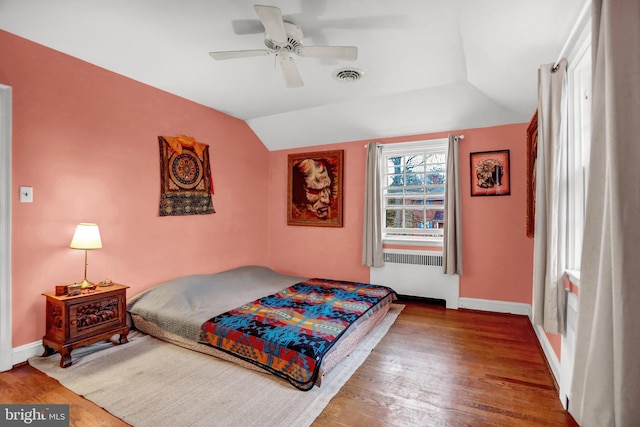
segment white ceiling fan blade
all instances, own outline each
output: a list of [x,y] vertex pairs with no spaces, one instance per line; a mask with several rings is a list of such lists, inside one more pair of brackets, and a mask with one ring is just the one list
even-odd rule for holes
[[358,51],[357,47],[351,46],[303,46],[299,48],[299,54],[304,57],[325,58],[330,58],[350,60],[356,60],[357,58]]
[[283,46],[287,44],[287,37],[284,26],[283,18],[280,9],[276,7],[260,5],[254,5],[254,9],[265,28],[265,37],[273,40],[278,44]]
[[272,53],[272,51],[267,49],[260,49],[256,50],[251,50],[229,51],[209,52],[211,57],[217,60],[222,60],[240,58],[260,56],[264,56],[268,55]]
[[294,61],[287,52],[281,52],[277,54],[285,81],[287,87],[292,88],[299,87],[303,86],[303,82],[297,66]]

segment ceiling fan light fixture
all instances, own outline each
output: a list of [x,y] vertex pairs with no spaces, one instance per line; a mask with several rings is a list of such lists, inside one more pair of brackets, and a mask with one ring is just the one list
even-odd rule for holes
[[337,80],[345,82],[352,82],[360,80],[364,75],[364,71],[354,68],[344,68],[337,70],[334,74],[334,76]]

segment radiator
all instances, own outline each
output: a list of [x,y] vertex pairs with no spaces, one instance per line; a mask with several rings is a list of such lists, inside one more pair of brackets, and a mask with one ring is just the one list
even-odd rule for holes
[[400,295],[414,296],[445,300],[447,308],[458,309],[459,291],[459,275],[445,275],[442,271],[442,254],[437,252],[414,250],[399,250],[385,249],[384,254],[384,266],[370,268],[370,283],[388,286],[392,288]]

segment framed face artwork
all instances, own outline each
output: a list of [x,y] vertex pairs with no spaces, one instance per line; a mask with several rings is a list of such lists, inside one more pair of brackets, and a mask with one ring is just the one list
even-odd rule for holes
[[333,227],[343,227],[343,150],[293,154],[288,155],[288,188],[287,225],[293,225]]
[[510,194],[510,159],[509,150],[502,150],[498,151],[491,151],[470,153],[471,196],[502,196]]

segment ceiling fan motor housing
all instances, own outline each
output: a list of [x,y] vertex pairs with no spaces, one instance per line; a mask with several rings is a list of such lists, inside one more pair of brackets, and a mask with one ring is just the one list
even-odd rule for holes
[[302,41],[303,34],[302,30],[294,24],[285,21],[283,22],[285,31],[287,38],[287,43],[285,44],[279,43],[272,39],[269,34],[265,33],[265,44],[268,48],[276,51],[281,50],[287,50],[299,55],[299,50],[302,46],[301,39]]

